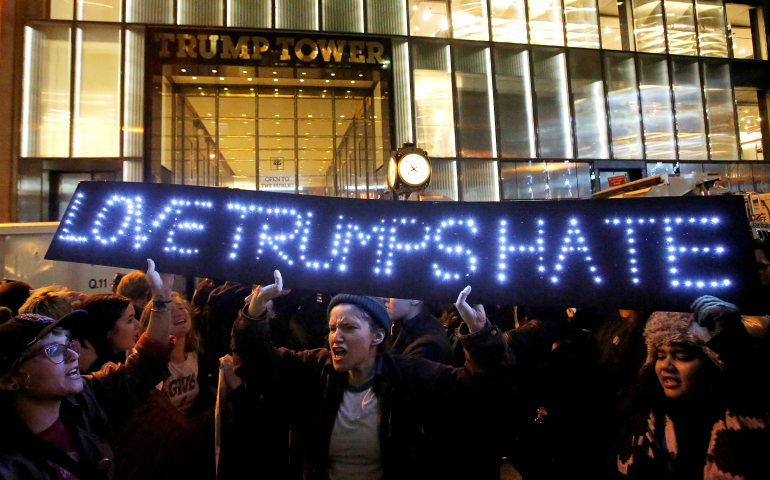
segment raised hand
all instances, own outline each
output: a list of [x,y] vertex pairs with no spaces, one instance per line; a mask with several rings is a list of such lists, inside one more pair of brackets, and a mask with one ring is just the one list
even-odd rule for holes
[[482,305],[476,305],[472,307],[466,302],[467,298],[471,292],[471,286],[466,286],[460,293],[456,302],[455,305],[463,321],[468,327],[470,332],[473,333],[480,331],[485,327],[487,321],[484,309]]
[[149,284],[152,294],[152,299],[155,300],[167,302],[171,300],[171,296],[174,280],[174,274],[159,274],[155,269],[155,264],[153,260],[148,258],[148,269],[145,277]]
[[248,315],[252,317],[258,317],[262,315],[267,308],[267,304],[273,299],[286,294],[291,291],[283,288],[283,282],[281,274],[279,270],[274,270],[274,284],[263,286],[258,285],[254,287],[251,295],[245,300],[249,302]]

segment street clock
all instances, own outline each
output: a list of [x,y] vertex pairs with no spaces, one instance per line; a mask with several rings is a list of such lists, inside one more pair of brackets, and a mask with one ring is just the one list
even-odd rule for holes
[[399,195],[422,190],[429,185],[431,174],[431,167],[429,158],[426,152],[412,143],[406,143],[394,153],[389,160],[388,171],[388,183],[395,193]]

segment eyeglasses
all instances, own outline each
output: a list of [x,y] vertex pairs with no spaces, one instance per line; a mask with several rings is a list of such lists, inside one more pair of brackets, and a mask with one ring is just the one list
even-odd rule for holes
[[80,354],[80,343],[77,341],[73,341],[66,344],[52,344],[47,346],[40,352],[29,358],[32,358],[37,355],[44,356],[54,364],[60,364],[65,361],[67,352],[71,350],[78,355]]

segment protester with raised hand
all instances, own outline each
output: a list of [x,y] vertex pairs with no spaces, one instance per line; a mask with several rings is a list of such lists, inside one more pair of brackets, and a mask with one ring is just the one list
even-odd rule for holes
[[88,313],[78,310],[58,320],[35,314],[20,315],[0,326],[0,423],[2,430],[0,437],[0,479],[26,480],[77,478],[81,480],[95,478],[112,478],[114,471],[114,455],[109,443],[113,425],[128,416],[132,408],[147,398],[148,393],[167,373],[166,367],[174,342],[169,336],[170,316],[165,306],[171,301],[172,275],[162,278],[155,270],[154,262],[148,259],[147,280],[151,287],[156,306],[146,333],[137,341],[136,350],[123,364],[109,367],[92,375],[81,376],[78,369],[77,343],[70,342],[69,331],[83,322]]
[[[389,332],[390,320],[380,298],[343,294],[333,297],[328,309],[329,349],[321,349],[299,352],[274,347],[270,340],[270,327],[265,315],[268,302],[285,293],[280,272],[274,271],[275,284],[257,288],[234,326],[232,338],[236,373],[244,379],[246,387],[280,395],[292,412],[292,428],[299,440],[292,443],[292,459],[304,478],[356,479],[409,478],[448,478],[458,471],[456,463],[447,460],[446,446],[426,443],[426,433],[447,424],[448,411],[470,422],[489,421],[478,414],[486,410],[480,396],[502,386],[514,359],[498,329],[487,321],[482,307],[470,307],[466,301],[471,289],[467,287],[460,293],[457,304],[464,321],[459,337],[466,348],[467,360],[463,368],[452,368],[420,358],[394,355],[381,351]],[[461,460],[472,463],[474,458]]]

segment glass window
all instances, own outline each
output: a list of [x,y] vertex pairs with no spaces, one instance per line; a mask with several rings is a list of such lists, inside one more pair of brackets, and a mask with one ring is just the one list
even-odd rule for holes
[[409,0],[409,22],[411,35],[431,37],[449,37],[449,23],[447,7],[447,0]]
[[394,39],[393,44],[393,61],[392,65],[393,75],[393,92],[395,109],[396,143],[400,145],[406,142],[411,141],[415,138],[412,129],[412,122],[410,76],[410,66],[409,61],[408,42]]
[[485,40],[489,40],[486,0],[451,0],[453,34],[454,38],[462,39]]
[[323,0],[323,14],[324,30],[328,31],[347,32],[354,32],[363,33],[364,29],[363,20],[363,4],[362,0]]
[[374,33],[398,35],[406,35],[406,17],[405,2],[402,0],[367,0],[367,27],[369,33]]
[[475,160],[473,161],[459,161],[459,168],[460,182],[463,201],[499,201],[498,172],[498,161],[491,161]]
[[567,28],[567,46],[575,47],[594,48],[599,48],[599,35],[598,18],[595,0],[564,0],[564,10]]
[[573,164],[576,165],[577,180],[578,184],[578,198],[585,199],[590,199],[592,195],[591,168],[591,164],[587,163],[578,162]]
[[614,53],[605,53],[605,73],[607,85],[612,145],[612,154],[615,159],[643,159],[637,83],[633,56]]
[[730,79],[729,64],[716,61],[708,61],[703,63],[703,76],[708,127],[709,146],[712,160],[738,160],[738,156],[731,84]]
[[760,113],[758,97],[759,92],[755,89],[749,88],[735,88],[735,95],[737,108],[739,127],[739,134],[741,149],[741,160],[763,160],[762,136],[760,120]]
[[160,24],[168,24],[176,22],[173,17],[174,7],[174,0],[127,0],[126,8],[127,12],[127,22],[151,24],[155,23]]
[[579,198],[578,182],[576,164],[568,160],[563,162],[548,162],[549,178],[549,186],[550,194],[552,199],[575,199]]
[[584,50],[575,50],[570,52],[569,58],[570,64],[570,75],[574,104],[575,126],[578,152],[577,158],[609,159],[609,152],[605,98],[601,72],[601,64],[599,52]]
[[455,157],[455,139],[454,116],[452,100],[452,82],[450,70],[449,45],[423,44],[413,44],[412,54],[414,62],[413,76],[415,85],[414,89],[416,113],[417,141],[432,157]]
[[318,30],[318,2],[315,0],[274,0],[275,16],[275,26],[279,29],[302,30]]
[[57,0],[50,2],[50,11],[51,19],[62,20],[73,20],[74,0]]
[[456,160],[431,160],[431,180],[428,188],[430,192],[434,192],[452,200],[458,201],[458,194],[457,177],[458,179]]
[[560,46],[564,45],[564,36],[561,4],[561,0],[529,0],[529,23],[531,43],[543,45],[555,45]]
[[634,49],[634,42],[631,28],[632,22],[630,0],[626,0],[614,1],[611,0],[599,2],[599,7],[602,49],[630,51]]
[[73,155],[81,157],[101,157],[120,156],[120,59],[121,55],[120,30],[116,28],[100,27],[86,27],[77,29],[77,50],[81,57],[76,60],[74,102],[75,100]]
[[499,42],[527,43],[526,17],[524,0],[512,0],[508,1],[491,1],[491,17],[493,40]]
[[725,28],[725,22],[723,0],[696,0],[698,25],[700,56],[727,57],[728,55]]
[[644,128],[644,137],[647,159],[652,160],[676,160],[670,92],[667,63],[665,59],[655,56],[639,56],[640,90]]
[[177,23],[180,25],[200,25],[213,26],[222,25],[222,14],[223,2],[219,1],[203,0],[177,0]]
[[457,132],[459,136],[460,146],[460,155],[464,157],[496,157],[496,150],[494,132],[494,120],[493,101],[491,89],[491,79],[488,74],[490,67],[489,49],[469,46],[455,48],[458,121]]
[[566,69],[564,53],[557,49],[535,48],[533,52],[535,97],[537,101],[538,137],[540,141],[540,158],[572,158],[572,138],[570,121],[569,100],[566,79]]
[[638,51],[654,53],[666,53],[666,49],[664,33],[663,12],[663,5],[661,0],[634,0],[634,29]]
[[766,36],[763,9],[743,4],[725,3],[729,41],[732,45],[732,54],[734,58],[757,59],[767,59]]
[[126,29],[126,36],[124,108],[124,150],[123,155],[128,157],[135,156],[142,156],[143,146],[144,78],[144,30]]
[[506,162],[501,165],[501,175],[503,199],[534,200],[550,199],[550,187],[548,183],[548,163],[539,161],[531,161],[527,162],[519,163]]
[[516,158],[537,158],[535,140],[529,58],[527,50],[523,48],[509,47],[495,47],[495,56],[496,81],[501,148],[500,156]]
[[102,21],[109,22],[118,22],[121,20],[122,0],[102,0],[95,2],[84,0],[78,0],[78,9],[77,16],[78,20]]
[[652,176],[665,173],[670,174],[675,174],[675,163],[655,162],[657,163],[647,163],[646,166],[647,172],[647,176]]
[[53,24],[25,28],[22,122],[21,157],[69,157],[70,110],[70,27]]
[[271,0],[229,0],[227,4],[227,25],[235,27],[271,28]]
[[675,55],[697,55],[694,9],[692,0],[665,0],[667,34],[669,53]]
[[672,63],[673,67],[673,82],[679,152],[679,158],[683,160],[708,160],[707,147],[699,69],[698,61],[692,60],[673,59]]

